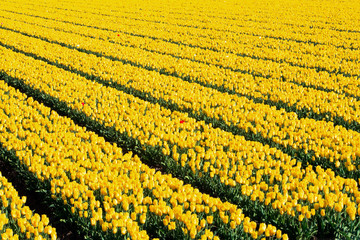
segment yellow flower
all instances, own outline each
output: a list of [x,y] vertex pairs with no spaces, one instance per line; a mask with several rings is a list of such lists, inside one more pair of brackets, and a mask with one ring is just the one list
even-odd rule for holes
[[207,216],[207,218],[206,219],[208,224],[212,224],[213,222],[213,216]]

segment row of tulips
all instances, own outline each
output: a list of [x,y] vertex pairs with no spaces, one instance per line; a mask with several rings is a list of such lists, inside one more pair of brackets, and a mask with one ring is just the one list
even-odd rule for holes
[[[0,173],[0,231],[1,239],[17,240],[26,239],[34,239],[39,240],[44,239],[53,240],[57,239],[56,229],[49,224],[49,218],[44,214],[40,216],[39,214],[33,212],[26,204],[26,197],[20,197],[18,193],[11,183]],[[1,92],[2,95],[5,92]],[[0,112],[2,113],[1,108]]]
[[103,83],[139,96],[146,100],[153,99],[153,102],[157,102],[168,108],[176,108],[190,113],[200,119],[220,125],[224,122],[226,130],[232,128],[237,133],[241,133],[246,136],[252,133],[255,140],[257,134],[284,150],[288,148],[288,152],[294,156],[298,153],[303,152],[307,159],[302,161],[313,161],[325,167],[329,167],[346,177],[359,177],[358,170],[360,168],[358,143],[360,139],[360,133],[337,126],[330,122],[322,121],[306,118],[299,119],[296,114],[287,112],[283,109],[277,110],[273,107],[251,101],[246,98],[227,94],[173,77],[160,74],[154,71],[149,71],[116,61],[78,51],[13,32],[0,29],[0,43],[14,48],[68,69],[89,78],[98,79]]
[[[0,60],[1,71],[5,73],[8,82],[31,90],[36,95],[42,96],[50,102],[54,102],[73,113],[81,112],[85,118],[95,121],[111,129],[128,141],[135,141],[138,147],[148,151],[157,151],[159,156],[165,156],[168,161],[167,165],[174,165],[186,177],[190,171],[184,171],[189,168],[194,179],[204,180],[204,183],[212,184],[213,190],[227,188],[239,194],[230,201],[236,202],[247,201],[251,207],[250,211],[264,209],[262,218],[272,219],[283,226],[295,230],[294,234],[301,234],[304,229],[315,231],[323,231],[322,227],[324,223],[333,222],[335,218],[343,218],[343,226],[350,227],[359,222],[357,201],[360,197],[357,181],[337,176],[329,169],[325,170],[319,166],[314,169],[310,166],[305,168],[301,168],[301,163],[280,151],[257,142],[246,141],[243,137],[234,135],[206,124],[189,117],[184,113],[169,110],[158,105],[146,102],[133,96],[85,79],[75,74],[1,47],[1,53],[7,58]],[[343,227],[338,225],[332,231],[338,231]],[[279,214],[275,219],[275,213]]]
[[[284,50],[274,49],[277,43],[272,38],[268,44],[264,44],[264,40],[256,36],[238,36],[244,43],[237,41],[231,44],[226,41],[228,45],[235,45],[236,49],[230,52],[215,51],[203,44],[199,46],[182,44],[188,39],[187,35],[182,34],[182,39],[178,39],[176,43],[161,40],[155,36],[144,37],[144,33],[132,35],[130,30],[134,29],[131,19],[128,26],[119,26],[116,18],[106,22],[107,28],[100,25],[97,15],[90,19],[85,15],[70,16],[65,13],[57,12],[44,14],[45,9],[23,10],[19,12],[16,6],[7,6],[9,12],[3,11],[2,16],[14,19],[24,18],[27,23],[36,24],[49,28],[74,33],[80,33],[86,36],[98,38],[118,44],[142,49],[147,52],[152,52],[161,55],[167,55],[208,65],[217,66],[214,70],[229,69],[233,71],[249,73],[265,78],[281,79],[306,86],[329,91],[334,91],[341,94],[345,93],[354,96],[360,97],[359,89],[355,83],[360,70],[358,62],[359,51],[347,50],[340,51],[336,48],[329,46],[326,52],[334,52],[326,57],[322,54],[316,56],[317,49],[308,49],[302,45],[298,48],[307,49],[307,54],[300,54],[291,46],[286,46]],[[94,22],[90,27],[88,22]],[[34,18],[30,16],[39,16]]]
[[[41,181],[49,182],[51,187],[50,191],[54,199],[60,199],[70,208],[73,215],[78,216],[83,225],[87,228],[93,228],[109,238],[125,236],[134,239],[149,239],[146,229],[148,225],[167,232],[158,237],[179,237],[203,239],[219,239],[212,229],[219,233],[235,239],[272,237],[287,239],[287,235],[282,233],[273,226],[262,223],[258,224],[244,215],[241,209],[234,205],[202,193],[170,175],[161,174],[141,163],[140,159],[131,153],[123,154],[121,149],[82,127],[78,126],[70,119],[59,115],[54,111],[13,88],[8,86],[4,81],[0,81],[1,116],[0,141],[5,149],[13,152],[22,164]],[[38,220],[31,218],[31,226],[44,228],[38,216]],[[11,195],[7,191],[2,200]],[[17,212],[12,214],[21,214],[22,210],[18,208]],[[46,227],[46,232],[50,232],[52,228]],[[20,205],[15,201],[11,206]]]
[[[47,12],[50,5],[56,5],[50,10],[54,11],[65,10],[74,14],[85,14],[91,16],[100,14],[102,18],[108,22],[109,18],[119,18],[121,15],[121,21],[128,21],[135,26],[134,32],[139,28],[144,29],[144,26],[148,27],[147,33],[170,40],[177,41],[178,33],[191,34],[192,38],[185,42],[189,44],[199,45],[198,39],[194,41],[194,38],[198,38],[202,41],[206,42],[206,38],[223,40],[215,42],[207,42],[209,47],[225,51],[229,50],[229,43],[238,39],[238,33],[243,32],[249,35],[260,36],[295,42],[309,43],[313,45],[332,45],[339,48],[359,49],[358,41],[359,37],[357,31],[350,31],[354,28],[356,29],[359,27],[351,23],[357,16],[354,10],[354,18],[341,19],[342,24],[336,25],[340,27],[346,27],[342,30],[329,28],[327,23],[317,27],[317,22],[321,22],[318,15],[312,16],[308,16],[312,11],[308,9],[304,13],[307,22],[299,24],[300,11],[296,14],[282,13],[285,19],[287,14],[293,22],[282,24],[277,17],[278,11],[270,11],[270,13],[276,13],[275,15],[259,11],[260,3],[240,5],[240,8],[233,6],[239,6],[236,3],[230,4],[224,10],[228,17],[235,10],[236,16],[229,19],[223,15],[217,18],[215,14],[215,19],[203,16],[211,12],[207,7],[209,6],[214,7],[213,4],[205,4],[199,8],[200,3],[194,4],[189,4],[187,9],[182,1],[180,5],[174,4],[181,8],[172,11],[170,6],[164,11],[163,6],[156,3],[152,6],[147,4],[132,4],[132,1],[125,1],[120,4],[112,1],[108,1],[109,7],[95,7],[90,4],[60,2],[61,6],[56,6],[57,2],[54,1],[50,4],[32,3],[25,5],[21,2],[21,7],[36,8],[40,6],[47,7]],[[355,9],[359,9],[360,5],[352,0],[351,8]],[[292,8],[302,8],[303,5],[290,4]],[[346,10],[348,5],[344,4],[340,9]],[[196,14],[186,14],[187,11],[196,12]],[[238,14],[244,10],[247,14]],[[218,6],[218,12],[223,8]],[[254,12],[253,15],[248,15],[249,12]],[[329,0],[327,4],[333,4]],[[202,12],[206,14],[198,14]],[[316,18],[311,20],[308,18]],[[349,25],[349,29],[345,26]],[[284,8],[285,11],[289,9]]]
[[[303,43],[283,41],[280,45],[277,39],[248,35],[244,33],[236,35],[236,40],[230,41],[227,37],[226,44],[232,47],[225,52],[218,49],[205,45],[198,41],[198,45],[190,44],[183,44],[184,40],[189,38],[188,34],[182,35],[182,39],[177,39],[177,41],[169,41],[156,37],[156,35],[148,35],[144,32],[131,35],[134,20],[129,19],[126,26],[119,26],[115,17],[111,18],[107,23],[106,27],[101,25],[97,20],[100,16],[92,16],[89,18],[87,13],[72,15],[68,16],[68,10],[51,12],[44,13],[45,8],[23,9],[19,9],[16,5],[12,7],[7,5],[7,9],[3,9],[3,16],[13,15],[17,17],[24,14],[30,16],[36,16],[42,18],[42,24],[48,26],[75,32],[89,33],[96,36],[151,51],[155,51],[165,54],[175,55],[182,58],[191,59],[232,69],[239,71],[251,71],[259,75],[274,77],[274,78],[283,76],[290,81],[295,77],[286,73],[290,72],[297,72],[297,77],[294,81],[302,81],[303,84],[319,86],[318,81],[310,78],[309,75],[314,76],[321,75],[316,70],[324,70],[328,72],[338,72],[348,75],[352,75],[356,76],[359,71],[358,61],[359,51],[346,49],[339,49],[333,46],[324,46],[320,47]],[[329,78],[335,79],[336,75],[332,73]],[[118,35],[113,35],[115,30],[119,32]],[[204,40],[213,41],[213,35],[211,40],[207,38]],[[337,76],[342,79],[348,79],[341,76]],[[213,30],[208,31],[213,34]],[[225,35],[222,32],[220,36]],[[288,64],[279,64],[279,62]]]
[[178,76],[184,80],[201,84],[221,91],[239,95],[244,95],[257,101],[263,102],[293,111],[295,111],[302,116],[308,116],[323,119],[328,121],[333,120],[338,124],[342,125],[355,130],[359,129],[359,116],[360,103],[354,98],[341,94],[317,90],[310,88],[303,87],[293,83],[284,82],[277,79],[268,79],[247,74],[242,74],[226,69],[220,69],[214,66],[193,62],[189,60],[179,59],[169,56],[148,52],[135,48],[122,46],[115,43],[66,32],[40,27],[36,25],[15,21],[9,20],[3,24],[3,28],[10,29],[48,41],[53,42],[79,50],[137,66],[148,69],[155,70],[168,75]]

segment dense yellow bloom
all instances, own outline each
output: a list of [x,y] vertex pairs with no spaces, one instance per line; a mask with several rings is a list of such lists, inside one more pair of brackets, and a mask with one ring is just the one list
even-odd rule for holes
[[[359,150],[360,134],[332,122],[338,118],[344,119],[343,125],[360,122],[360,110],[358,81],[360,52],[356,16],[347,17],[340,11],[338,19],[333,21],[320,20],[314,15],[308,16],[296,1],[280,0],[280,5],[293,10],[292,14],[286,14],[282,8],[273,7],[280,11],[268,11],[258,4],[246,2],[240,5],[232,0],[216,3],[205,0],[197,3],[178,1],[168,8],[162,8],[163,0],[155,1],[149,5],[139,2],[106,0],[110,7],[105,7],[95,0],[90,0],[88,4],[61,2],[62,6],[48,11],[49,5],[16,1],[1,3],[0,52],[0,71],[30,87],[64,103],[71,109],[134,140],[145,150],[149,147],[155,147],[175,164],[192,171],[195,178],[212,178],[220,187],[234,188],[252,203],[261,204],[304,223],[315,215],[330,218],[324,209],[329,208],[340,214],[346,214],[353,221],[359,218],[360,191],[356,180],[337,176],[334,171],[318,166],[303,167],[300,162],[279,150],[220,129],[190,117],[186,112],[213,121],[219,121],[242,133],[251,132],[296,153],[303,152],[312,160],[327,159],[325,165],[356,174],[359,168]],[[209,225],[220,224],[235,230],[239,228],[253,238],[274,236],[287,239],[287,235],[264,223],[257,224],[244,216],[238,207],[208,196],[172,177],[158,173],[141,163],[139,157],[122,153],[120,149],[62,117],[30,98],[26,98],[1,82],[0,109],[0,141],[6,149],[14,151],[24,165],[42,181],[50,181],[52,198],[59,199],[71,207],[72,214],[89,219],[92,226],[131,238],[149,238],[141,227],[154,217],[170,231],[180,228],[191,238],[219,238],[208,229]],[[12,209],[11,218],[24,218],[34,229],[27,236],[42,230],[50,234],[54,231],[27,210],[19,211],[8,193],[1,196],[3,205]],[[162,102],[163,106],[145,101],[116,89],[88,80],[80,75],[95,78],[152,100]],[[331,1],[306,1],[309,12],[318,12]],[[309,111],[324,117],[325,122],[299,116],[292,111]],[[282,107],[277,109],[264,103],[258,103],[248,98],[257,99]],[[341,9],[349,8],[351,1],[335,5]],[[58,7],[57,1],[51,0],[47,4]],[[26,53],[32,57],[13,51],[12,47]],[[359,3],[352,3],[351,8],[358,9]],[[220,10],[214,11],[207,5],[214,5]],[[28,231],[24,224],[19,228],[23,232]],[[174,103],[179,111],[172,111]],[[5,237],[13,233],[4,231]],[[280,12],[285,17],[278,19]]]
[[[185,100],[189,91],[189,86],[194,86],[194,84],[186,84],[181,81],[171,81],[180,84],[170,87],[168,84],[164,86],[157,84],[167,82],[168,77],[153,72],[151,76],[145,70],[141,71],[137,68],[129,66],[128,67],[116,62],[100,58],[84,53],[75,53],[71,50],[54,44],[50,44],[39,40],[34,44],[36,40],[26,41],[23,35],[9,32],[4,32],[3,36],[7,36],[8,41],[12,41],[20,36],[22,44],[17,46],[29,51],[27,44],[31,44],[31,50],[37,54],[46,54],[46,58],[65,64],[70,64],[72,68],[80,69],[91,74],[100,75],[104,80],[115,81],[123,85],[130,86],[144,92],[151,92],[156,97],[175,102],[185,108],[188,107]],[[305,133],[297,129],[293,130],[291,125],[288,129],[284,126],[281,134],[276,135],[285,136],[289,134],[290,140],[274,137],[273,140],[285,146],[288,144],[296,148],[300,145],[296,142],[302,142],[301,147],[305,148],[305,152],[314,151],[320,156],[332,158],[332,155],[338,155],[344,162],[346,153],[341,146],[351,139],[348,132],[340,133],[330,125],[326,128],[332,128],[332,133],[328,135],[329,129],[324,130],[315,125],[320,125],[324,123],[303,119],[300,125],[303,129],[307,129]],[[236,124],[235,120],[242,123],[240,116],[248,116],[241,113],[234,114],[236,106],[248,106],[250,112],[256,109],[257,119],[261,119],[261,116],[270,115],[266,112],[277,112],[269,108],[260,110],[259,105],[250,104],[243,100],[239,102],[239,98],[235,97],[231,97],[227,100],[223,101],[224,108],[217,108],[215,112],[205,106],[201,107],[207,114],[213,117],[225,119],[228,124]],[[273,121],[276,116],[273,116],[259,123],[256,119],[256,124],[261,125],[255,128],[249,127],[253,131],[260,131],[262,135],[271,138],[279,131],[280,122],[276,122],[274,126],[269,125],[267,121]],[[114,78],[118,71],[113,70],[122,68],[131,75],[131,84],[127,85],[129,78],[121,79]],[[328,146],[329,136],[334,136],[336,133],[341,141],[338,146]],[[191,102],[198,101],[199,104],[208,103],[206,97],[203,92],[204,88],[197,87],[201,92],[203,97],[199,99],[192,97]],[[351,171],[355,170],[356,168],[353,162],[355,157],[353,155],[350,165],[346,167]],[[217,97],[209,93],[208,96],[212,96],[215,99],[222,99],[224,94],[217,93]],[[290,114],[286,118],[289,124],[295,120]],[[316,142],[316,146],[307,145],[310,139]],[[147,79],[152,82],[148,84],[139,84],[138,80],[142,83]],[[89,64],[96,62],[97,70]],[[104,73],[103,69],[112,65],[109,70]],[[237,124],[241,128],[246,128],[245,125]],[[51,49],[51,51],[43,52],[43,49]],[[228,104],[235,100],[234,105]],[[155,80],[160,78],[165,78],[160,81]],[[175,94],[174,90],[182,92]],[[246,117],[246,121],[252,120],[250,118]],[[321,148],[327,147],[326,152]],[[349,98],[346,102],[353,102]],[[34,46],[38,46],[39,50],[35,49]],[[54,35],[59,36],[57,31]],[[356,139],[350,141],[355,143]],[[158,90],[158,94],[153,90]],[[21,24],[15,26],[21,27]],[[59,54],[65,52],[67,54]],[[213,103],[218,105],[219,103]],[[314,131],[317,131],[315,135]]]
[[[357,169],[357,158],[359,154],[354,145],[359,141],[360,137],[357,132],[349,131],[342,127],[337,128],[331,123],[327,123],[310,119],[298,119],[295,114],[287,113],[283,110],[277,110],[263,104],[256,104],[246,98],[235,95],[230,95],[173,77],[162,75],[157,72],[152,72],[118,62],[88,54],[79,52],[54,44],[28,37],[18,33],[0,30],[4,33],[0,35],[7,44],[12,44],[19,49],[39,55],[53,61],[98,77],[107,82],[115,82],[124,86],[129,87],[176,104],[182,109],[190,109],[197,114],[201,112],[212,118],[221,119],[229,125],[233,125],[244,130],[259,133],[264,137],[269,138],[285,147],[289,145],[295,149],[303,148],[305,152],[315,151],[317,157],[335,158],[344,161],[344,163],[337,161],[335,166],[345,165],[350,172]],[[298,108],[310,108],[315,112],[333,114],[332,118],[336,116],[342,117],[347,121],[358,121],[360,105],[355,99],[342,95],[304,88],[294,85],[288,86],[281,82],[270,85],[268,92],[258,92],[268,89],[263,86],[264,82],[271,84],[271,80],[263,79],[256,79],[259,89],[247,89],[247,94],[259,93],[258,97],[270,94],[272,101],[278,101],[287,102],[291,105],[295,103]],[[81,46],[93,51],[95,47],[102,53],[110,49],[118,48],[118,45],[104,41],[96,45],[85,38],[57,31],[44,31],[39,28],[37,32],[32,25],[27,26],[20,22],[14,22],[10,27],[18,30],[45,34],[49,40],[59,41],[59,37],[63,34],[63,43],[68,44],[74,37],[79,38],[77,42],[81,42]],[[142,52],[130,53],[134,48],[124,47],[122,51],[109,52],[109,55],[117,54],[123,58],[127,54],[137,61],[142,58],[138,56]],[[352,82],[357,82],[353,78],[348,81],[343,80],[339,81],[338,76],[334,76],[335,83],[343,83],[347,90]],[[160,144],[154,137],[148,140],[151,145]],[[179,146],[186,147],[186,142],[179,141]],[[164,55],[160,53],[161,63],[165,62]],[[80,32],[86,30],[84,27],[76,26]],[[174,152],[173,156],[176,160],[180,157]],[[34,19],[35,22],[40,21],[44,25],[44,20]],[[347,150],[343,148],[350,145],[354,146]],[[315,79],[308,73],[304,73],[311,79]],[[248,85],[251,79],[247,76],[246,81]],[[276,93],[274,89],[281,89],[280,93]],[[238,84],[245,85],[236,81],[231,85]],[[156,68],[166,68],[166,66],[156,66]],[[277,98],[273,94],[283,94]],[[105,31],[103,30],[93,30],[96,37],[96,31]],[[113,44],[106,48],[105,44]],[[255,125],[247,125],[252,121]],[[148,61],[142,65],[149,65]],[[329,143],[335,139],[336,143]],[[352,152],[352,156],[346,155]],[[53,25],[50,21],[49,26]],[[308,101],[304,102],[306,97]]]
[[[7,115],[0,111],[1,121],[5,127],[2,132],[0,142],[7,148],[18,145],[23,145],[16,152],[21,162],[29,167],[30,171],[36,174],[39,179],[50,182],[52,194],[71,206],[72,213],[85,218],[90,217],[91,225],[99,225],[104,232],[110,231],[132,237],[144,239],[148,238],[146,231],[141,231],[141,225],[146,222],[148,214],[155,214],[163,219],[163,224],[168,227],[169,231],[175,230],[181,223],[187,226],[189,236],[195,238],[199,232],[208,228],[208,224],[212,224],[214,214],[221,216],[222,224],[237,230],[241,226],[241,221],[229,222],[230,216],[234,219],[244,219],[242,212],[237,206],[206,195],[179,180],[160,173],[141,163],[139,158],[131,153],[123,154],[121,149],[79,126],[67,118],[62,117],[53,111],[30,98],[26,99],[24,95],[7,86],[4,82],[0,81],[0,97],[3,101],[0,110],[5,106],[11,106],[13,110],[12,115]],[[34,228],[42,229],[45,233],[52,234],[53,230],[46,226],[48,219],[37,215],[28,216],[24,208],[23,213]],[[31,127],[26,127],[24,131],[28,137],[24,139],[17,134],[7,130],[12,124],[19,124],[25,122]],[[255,222],[250,222],[245,228],[252,233],[257,232],[257,226]],[[94,196],[97,189],[103,199],[101,207],[99,201]],[[152,198],[144,197],[145,190],[151,192]],[[21,144],[30,137],[32,141],[25,145]],[[89,155],[92,151],[93,157],[89,158],[81,156]],[[212,210],[205,213],[205,207]],[[14,211],[15,217],[21,211]],[[189,210],[185,210],[185,205],[189,205]],[[9,207],[14,208],[14,204],[10,203]],[[72,148],[73,144],[77,144],[77,148]]]
[[[31,62],[41,68],[52,69],[47,72],[37,72],[42,78],[36,79],[29,77],[26,72],[27,65],[24,65],[22,70],[16,71],[14,76],[21,78],[28,84],[42,90],[62,101],[67,102],[70,106],[83,112],[90,117],[107,126],[115,126],[120,133],[126,132],[134,139],[144,139],[152,131],[152,135],[146,143],[163,142],[170,146],[178,145],[182,135],[187,136],[187,145],[183,148],[189,148],[187,164],[195,174],[201,172],[200,163],[205,156],[201,147],[194,148],[202,143],[211,152],[215,153],[210,159],[210,176],[219,177],[222,183],[240,185],[244,195],[255,197],[263,201],[278,188],[277,182],[284,182],[283,192],[277,192],[277,199],[272,198],[272,207],[288,213],[297,206],[297,199],[308,200],[313,203],[315,198],[319,201],[327,197],[330,193],[325,191],[327,185],[332,186],[330,190],[339,193],[338,200],[349,198],[348,191],[352,194],[358,193],[357,183],[353,180],[338,177],[332,178],[334,172],[317,167],[315,171],[311,166],[303,170],[300,163],[278,150],[269,147],[260,143],[247,141],[242,137],[214,128],[202,122],[198,122],[184,114],[176,111],[172,112],[155,104],[148,103],[134,97],[96,83],[88,84],[89,81],[70,73],[5,49],[1,49],[9,58],[0,65],[5,69],[10,68],[15,64],[22,61]],[[282,200],[290,189],[300,193],[291,195],[292,201],[287,204]],[[307,194],[312,187],[309,183],[318,186],[315,195]],[[266,187],[261,181],[262,176],[267,176],[271,179]],[[80,102],[84,101],[86,95],[86,108],[76,105]],[[333,201],[326,201],[326,206],[334,207]],[[338,191],[345,187],[349,190],[344,193]],[[168,139],[163,141],[164,133],[168,133]],[[95,157],[101,158],[101,153],[95,152]],[[252,176],[253,171],[258,172],[258,177]],[[16,62],[12,63],[11,59],[15,54]],[[176,148],[172,147],[168,154],[170,155]],[[95,186],[100,184],[97,182],[90,184]],[[321,179],[313,176],[322,175]],[[14,74],[9,69],[8,74]],[[124,210],[128,208],[125,203]],[[180,151],[178,146],[175,151]],[[75,156],[71,152],[69,156]],[[184,125],[181,121],[188,123]],[[230,168],[232,164],[234,171]],[[32,72],[34,67],[30,67]]]

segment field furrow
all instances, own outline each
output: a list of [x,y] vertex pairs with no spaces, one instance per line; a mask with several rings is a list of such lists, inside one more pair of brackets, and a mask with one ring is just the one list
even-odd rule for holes
[[[20,197],[17,191],[9,181],[0,173],[0,231],[1,239],[11,239],[15,240],[24,239],[33,239],[56,240],[57,238],[56,229],[49,224],[49,218],[44,214],[40,216],[39,214],[33,212],[26,204],[26,197]],[[6,95],[4,91],[0,93]],[[0,103],[4,105],[4,102]],[[2,122],[5,119],[1,119]]]

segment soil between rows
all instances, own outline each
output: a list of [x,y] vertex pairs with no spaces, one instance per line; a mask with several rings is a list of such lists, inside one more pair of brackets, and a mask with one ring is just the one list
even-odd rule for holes
[[49,205],[43,202],[43,198],[40,193],[29,189],[19,176],[16,170],[7,162],[0,158],[0,170],[3,176],[7,178],[8,181],[11,182],[14,187],[17,191],[20,197],[25,196],[27,197],[26,204],[32,210],[40,215],[45,214],[49,217],[51,226],[56,228],[57,235],[59,240],[85,240],[84,236],[79,235],[73,228],[73,227],[68,224],[66,220],[61,218],[55,214],[56,210],[55,207]]

